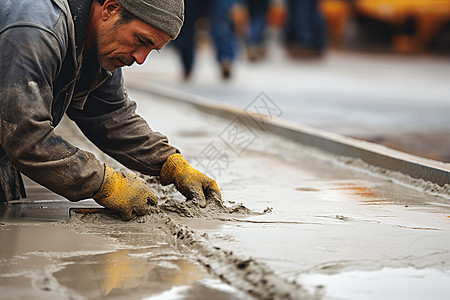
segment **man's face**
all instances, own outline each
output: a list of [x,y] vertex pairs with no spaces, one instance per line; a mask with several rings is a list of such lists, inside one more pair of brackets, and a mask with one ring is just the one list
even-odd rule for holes
[[96,41],[95,45],[99,62],[102,68],[109,71],[112,71],[119,67],[130,66],[135,62],[142,64],[152,49],[158,50],[164,47],[171,39],[169,35],[163,31],[152,26],[138,19],[125,23],[117,23],[120,17],[119,10],[100,26],[96,34]]

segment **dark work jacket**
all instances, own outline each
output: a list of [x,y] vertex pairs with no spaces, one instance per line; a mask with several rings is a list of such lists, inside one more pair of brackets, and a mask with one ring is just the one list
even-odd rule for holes
[[24,174],[40,184],[72,201],[89,198],[99,189],[104,175],[104,167],[93,154],[79,149],[54,133],[54,129],[66,113],[96,146],[129,168],[150,175],[158,175],[167,157],[179,151],[170,145],[164,135],[152,131],[141,117],[135,114],[136,105],[128,97],[124,87],[121,68],[109,73],[100,67],[95,55],[82,55],[86,36],[88,19],[92,0],[3,0],[0,9],[0,201],[17,199],[24,194],[20,173]]

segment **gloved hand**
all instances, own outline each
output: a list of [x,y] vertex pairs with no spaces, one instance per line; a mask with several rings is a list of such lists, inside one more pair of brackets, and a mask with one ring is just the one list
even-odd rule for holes
[[193,199],[198,203],[200,207],[206,207],[207,199],[208,201],[215,200],[221,202],[221,194],[217,183],[212,179],[190,166],[188,162],[181,156],[183,155],[177,153],[170,156],[169,157],[161,169],[160,180],[162,185],[167,185],[173,183],[180,193],[190,200]]
[[157,205],[157,199],[155,195],[146,185],[145,181],[133,174],[132,174],[115,171],[105,163],[105,172],[102,184],[98,192],[96,192],[93,198],[96,202],[105,207],[120,213],[123,220],[129,220],[138,215],[145,215],[149,209],[148,204]]

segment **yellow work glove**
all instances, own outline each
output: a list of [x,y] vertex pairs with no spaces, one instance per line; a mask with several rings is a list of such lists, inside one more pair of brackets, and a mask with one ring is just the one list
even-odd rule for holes
[[206,207],[207,201],[215,200],[221,202],[221,194],[217,183],[212,179],[190,166],[188,162],[183,158],[181,154],[172,154],[167,160],[161,169],[160,180],[162,185],[174,184],[178,191],[189,200],[193,199],[198,203],[200,207]]
[[105,163],[105,172],[102,184],[98,192],[93,197],[94,200],[101,205],[112,210],[119,212],[123,220],[129,220],[138,215],[145,215],[149,209],[149,204],[156,205],[157,203],[157,199],[155,195],[147,186],[144,180],[133,174],[113,171],[114,170]]

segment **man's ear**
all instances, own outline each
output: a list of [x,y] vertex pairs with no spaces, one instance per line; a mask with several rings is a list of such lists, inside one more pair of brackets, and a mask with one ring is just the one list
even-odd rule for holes
[[102,17],[103,21],[105,21],[115,14],[120,12],[120,4],[115,0],[106,0],[103,5],[102,8]]

